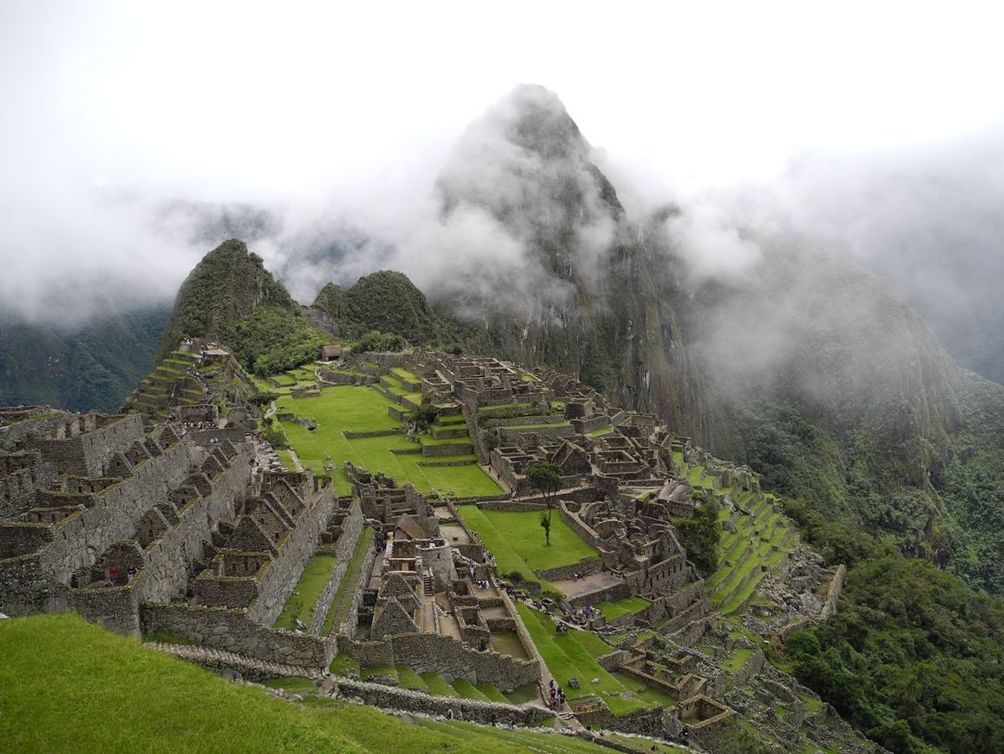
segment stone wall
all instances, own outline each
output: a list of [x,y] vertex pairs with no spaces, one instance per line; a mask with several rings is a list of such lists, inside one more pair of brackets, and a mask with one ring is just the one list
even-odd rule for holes
[[562,518],[581,538],[594,547],[601,549],[602,541],[596,532],[578,517],[566,509],[565,505],[559,504],[558,510]]
[[466,444],[422,445],[422,455],[426,457],[433,457],[472,454],[474,453],[474,446],[471,442]]
[[356,660],[362,667],[375,667],[395,664],[393,648],[391,642],[354,640],[340,633],[337,638],[338,654],[344,654]]
[[69,586],[45,580],[41,572],[39,553],[0,560],[0,612],[13,616],[25,615],[45,610],[56,611],[66,610],[69,606],[68,600]]
[[364,521],[359,503],[355,499],[351,505],[350,511],[342,523],[342,531],[334,547],[335,566],[329,580],[315,604],[312,622],[309,628],[312,635],[320,636],[332,601],[340,585],[348,566],[355,548],[363,529]]
[[365,554],[354,585],[348,584],[348,588],[353,590],[354,597],[347,618],[341,626],[334,626],[333,630],[340,633],[344,633],[349,636],[354,636],[359,621],[359,610],[364,598],[365,588],[369,580],[375,558],[377,553],[374,547],[370,546]]
[[36,490],[49,488],[55,483],[56,477],[55,469],[52,464],[42,460],[40,452],[36,449],[12,453],[0,452],[0,519],[10,517],[22,512],[31,506]]
[[317,371],[324,382],[336,385],[359,385],[372,384],[376,382],[377,378],[373,376],[330,369],[323,367]]
[[[132,469],[132,475],[90,497],[90,506],[52,526],[44,536],[52,541],[35,553],[0,561],[0,605],[11,608],[11,614],[44,611],[62,611],[69,607],[68,585],[74,573],[91,566],[101,554],[117,542],[132,538],[143,515],[157,502],[167,499],[169,492],[180,486],[188,475],[193,453],[197,453],[188,441],[172,444],[159,456],[142,461]],[[132,426],[128,421],[122,426]]]
[[140,625],[137,600],[135,590],[128,585],[119,587],[102,587],[72,590],[71,603],[73,609],[79,612],[88,620],[112,631],[135,637],[140,636]]
[[602,560],[598,557],[593,556],[591,557],[585,557],[575,563],[548,569],[541,569],[533,571],[537,576],[548,581],[554,581],[571,579],[577,574],[584,576],[593,574],[602,570],[603,564]]
[[594,431],[611,426],[610,418],[604,414],[599,414],[586,419],[576,419],[571,422],[577,433],[587,435]]
[[53,439],[35,438],[30,444],[39,449],[46,460],[54,464],[60,473],[65,473],[96,477],[102,476],[105,466],[110,458],[117,452],[125,452],[138,440],[143,438],[143,419],[137,414],[129,414],[121,417],[114,417],[106,424],[87,432],[63,439]]
[[[606,587],[582,594],[569,599],[569,603],[576,608],[594,605],[608,601],[615,601],[632,596],[631,586],[624,581]],[[627,619],[626,624],[633,624],[637,616],[621,616]],[[614,625],[625,625],[625,621],[619,620],[612,623]]]
[[665,708],[657,707],[623,715],[617,716],[605,709],[577,714],[580,723],[593,727],[640,734],[662,739],[675,735],[672,717]]
[[540,438],[557,439],[573,435],[575,431],[572,426],[567,424],[563,425],[559,425],[535,426],[531,429],[521,429],[517,427],[499,427],[497,431],[499,436],[500,442],[504,444],[510,444],[518,442],[521,436],[532,434]]
[[297,518],[294,526],[282,543],[276,556],[258,581],[258,596],[249,610],[249,616],[265,625],[272,625],[282,611],[287,599],[294,589],[305,566],[313,555],[330,518],[336,503],[333,486],[329,485],[315,495],[315,501],[306,500],[307,505]]
[[434,634],[415,633],[390,637],[383,641],[355,641],[343,636],[338,639],[339,652],[354,658],[365,666],[397,664],[407,665],[419,673],[436,672],[449,679],[465,678],[472,683],[488,682],[503,691],[509,691],[540,679],[540,666],[535,660],[520,660],[491,651],[481,652],[466,648],[462,643],[450,637]]
[[203,557],[203,542],[210,537],[210,531],[221,522],[232,523],[236,518],[237,508],[247,490],[250,477],[249,451],[243,442],[239,447],[239,453],[232,458],[230,467],[210,480],[210,492],[178,510],[178,522],[149,544],[144,552],[145,564],[139,575],[139,600],[165,602],[184,594],[188,579],[190,563]]
[[401,689],[384,685],[338,678],[335,693],[340,698],[358,699],[366,704],[387,709],[404,710],[425,714],[447,716],[450,712],[456,718],[489,725],[497,723],[508,725],[536,726],[553,724],[554,713],[542,707],[534,705],[513,705],[491,702],[486,702],[447,697],[438,697],[416,691]]
[[542,502],[527,502],[520,500],[515,500],[507,498],[501,500],[479,502],[478,507],[485,510],[489,510],[519,512],[526,512],[546,510],[546,504]]
[[253,576],[222,576],[211,574],[208,570],[202,572],[192,583],[193,596],[196,601],[203,604],[222,606],[230,608],[247,608],[253,604],[258,595],[257,584]]
[[531,661],[537,663],[539,680],[543,680],[548,673],[547,667],[520,615],[515,605],[507,593],[502,590],[499,594],[507,612],[513,620],[516,634]]
[[165,632],[182,636],[199,644],[240,654],[266,661],[322,668],[326,668],[338,651],[335,642],[289,631],[266,628],[250,619],[245,611],[225,608],[180,604],[141,603],[140,610],[143,633]]

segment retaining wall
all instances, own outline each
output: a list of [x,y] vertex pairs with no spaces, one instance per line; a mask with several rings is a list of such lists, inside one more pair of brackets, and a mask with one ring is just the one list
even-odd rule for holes
[[165,632],[182,636],[199,644],[240,654],[271,662],[326,668],[338,651],[335,642],[295,632],[267,628],[251,620],[244,610],[181,604],[141,603],[140,614],[144,634]]
[[554,713],[536,705],[514,705],[434,696],[417,691],[401,689],[384,685],[337,678],[335,692],[338,697],[357,699],[366,704],[387,709],[404,710],[421,713],[445,716],[452,712],[454,718],[491,725],[498,723],[510,725],[538,726],[553,723]]
[[449,679],[464,678],[473,683],[488,682],[503,691],[509,691],[540,679],[540,666],[535,660],[520,660],[491,651],[482,652],[468,649],[459,641],[450,637],[434,634],[414,633],[396,636],[383,641],[356,641],[343,636],[338,637],[338,651],[354,658],[362,665],[383,665],[398,664],[407,665],[419,673],[436,672]]

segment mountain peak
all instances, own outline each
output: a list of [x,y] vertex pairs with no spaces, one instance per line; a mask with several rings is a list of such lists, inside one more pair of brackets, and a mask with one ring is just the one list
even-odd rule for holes
[[588,148],[578,127],[565,108],[558,95],[542,86],[534,84],[520,84],[488,111],[486,118],[497,121],[501,125],[508,140],[517,145],[537,153],[546,158],[563,158]]
[[292,311],[297,310],[297,305],[282,285],[265,269],[263,259],[249,250],[243,241],[231,238],[208,252],[187,277],[180,288],[159,352],[161,356],[174,348],[183,337],[206,337],[224,340],[231,334],[234,326],[261,304],[268,304]]

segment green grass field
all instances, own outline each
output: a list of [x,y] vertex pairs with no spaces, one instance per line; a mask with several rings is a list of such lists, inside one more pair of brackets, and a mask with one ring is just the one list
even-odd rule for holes
[[637,595],[624,598],[620,600],[600,603],[596,606],[601,612],[606,620],[612,620],[621,616],[640,612],[649,606],[651,602],[643,597]]
[[[400,455],[390,452],[397,449],[420,450],[420,446],[409,442],[403,433],[389,436],[347,440],[342,432],[365,432],[400,428],[400,423],[388,414],[387,408],[396,405],[373,388],[362,386],[338,386],[325,388],[319,397],[296,399],[287,396],[279,397],[277,404],[280,412],[290,412],[316,421],[318,425],[314,432],[292,422],[282,422],[282,428],[303,464],[318,473],[324,473],[325,458],[330,458],[334,468],[332,474],[338,494],[350,494],[351,488],[343,467],[346,459],[373,472],[382,471],[400,484],[411,483],[422,493],[438,491],[461,497],[498,495],[502,492],[499,486],[476,464],[451,467],[420,466],[418,462],[431,459],[418,453]],[[470,442],[466,437],[455,440],[433,440],[430,444],[464,444]]]
[[[673,706],[677,700],[666,693],[647,687],[639,681],[625,674],[608,672],[598,663],[597,658],[612,651],[612,647],[591,632],[572,630],[555,635],[554,624],[550,617],[518,602],[517,608],[548,668],[565,689],[570,698],[580,695],[595,694],[603,700],[614,714],[625,714],[654,706]],[[577,677],[582,687],[576,692],[567,687],[568,678]]]
[[277,457],[285,468],[289,471],[295,471],[296,469],[289,451],[282,449],[276,451]]
[[297,616],[309,628],[312,621],[317,600],[330,579],[336,563],[336,558],[331,555],[317,555],[307,563],[293,592],[288,599],[282,612],[274,624],[276,628],[292,629]]
[[364,706],[311,698],[295,704],[271,696],[262,688],[235,685],[199,667],[143,647],[138,642],[106,632],[72,615],[45,615],[0,622],[0,737],[4,751],[17,752],[235,752],[403,752],[477,752],[507,754],[514,751],[565,752],[600,752],[608,750],[573,738],[491,728],[465,723],[413,719],[409,722]]
[[465,523],[481,537],[483,544],[495,555],[499,573],[520,572],[525,580],[543,582],[533,573],[534,569],[546,569],[574,563],[585,557],[598,555],[597,551],[577,535],[556,513],[552,513],[551,536],[551,545],[546,544],[543,529],[540,525],[540,511],[498,511],[482,510],[473,505],[466,505],[457,508]]

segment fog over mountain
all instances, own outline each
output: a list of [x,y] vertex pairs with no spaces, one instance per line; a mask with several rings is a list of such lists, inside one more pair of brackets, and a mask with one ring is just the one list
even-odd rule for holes
[[[493,162],[490,126],[505,126],[496,101],[520,83],[540,83],[559,96],[590,142],[589,157],[610,178],[629,217],[638,224],[655,218],[692,282],[737,280],[762,261],[761,239],[779,237],[855,260],[891,282],[926,317],[961,364],[1004,379],[1003,311],[994,288],[1004,265],[1000,244],[1004,122],[1000,104],[988,96],[1001,62],[989,10],[891,5],[878,10],[849,5],[824,18],[792,3],[753,10],[737,6],[682,10],[637,5],[611,19],[575,6],[515,7],[488,20],[459,5],[436,10],[437,24],[417,9],[294,11],[280,17],[241,5],[182,6],[171,13],[110,3],[84,9],[51,3],[11,3],[2,10],[0,90],[15,116],[0,124],[5,232],[1,244],[0,309],[6,318],[73,328],[113,306],[123,310],[167,304],[195,260],[226,237],[245,238],[304,302],[330,279],[349,283],[375,268],[401,268],[429,293],[449,296],[488,284],[512,306],[526,305],[530,289],[561,296],[561,285],[526,252],[528,234],[499,225],[507,205],[533,205],[544,226],[568,175],[538,176],[538,196],[512,196],[504,171],[495,177],[489,213],[449,199],[465,192],[465,166],[513,165],[510,153]],[[581,259],[610,242],[611,220],[601,211],[575,220]],[[458,259],[481,275],[458,275]]]

